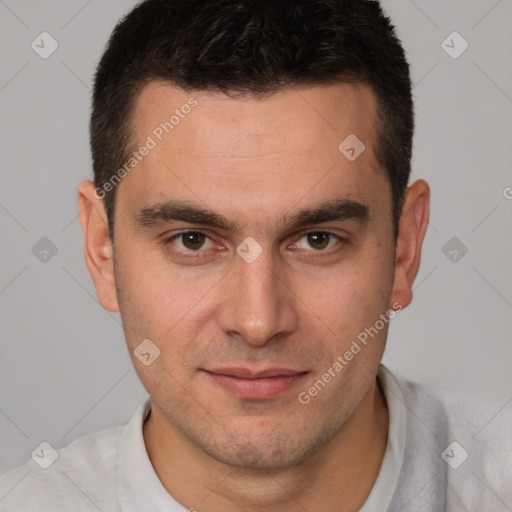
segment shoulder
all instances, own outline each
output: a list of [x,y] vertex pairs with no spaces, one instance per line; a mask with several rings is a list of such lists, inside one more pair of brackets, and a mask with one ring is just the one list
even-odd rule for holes
[[27,463],[0,475],[0,512],[16,512],[20,511],[42,512],[68,509],[71,503],[73,510],[79,511],[98,510],[98,507],[105,512],[112,509],[107,491],[111,491],[116,481],[118,458],[118,441],[124,426],[108,428],[80,438],[60,449],[55,449],[46,443],[39,446]]
[[440,434],[442,430],[463,440],[470,440],[481,443],[487,443],[499,439],[503,448],[509,450],[512,446],[512,397],[503,399],[481,395],[474,395],[462,390],[456,390],[431,384],[422,384],[406,379],[397,377],[408,410]]
[[[401,392],[407,415],[406,455],[412,462],[403,464],[411,474],[419,475],[417,468],[422,468],[425,481],[431,487],[443,493],[449,510],[472,510],[477,505],[483,510],[498,510],[505,505],[512,506],[512,399],[499,400],[483,396],[474,396],[462,390],[453,390],[435,385],[420,384],[411,380],[394,375],[396,382]],[[429,471],[425,471],[425,461],[428,461]]]

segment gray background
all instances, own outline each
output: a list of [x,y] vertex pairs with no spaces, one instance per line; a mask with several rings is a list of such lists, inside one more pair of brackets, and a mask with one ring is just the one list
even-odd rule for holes
[[[0,472],[25,461],[43,439],[58,448],[85,434],[107,426],[125,423],[146,393],[132,369],[118,315],[107,312],[99,304],[83,259],[76,193],[78,183],[92,175],[87,132],[91,82],[96,63],[117,20],[135,4],[128,0],[19,1],[0,0],[0,94],[1,152],[0,223],[3,243],[0,258]],[[512,201],[503,194],[512,184],[512,0],[390,0],[382,2],[396,25],[411,60],[417,111],[413,180],[424,177],[432,187],[432,211],[413,303],[393,321],[384,362],[393,370],[418,381],[460,389],[492,399],[506,407],[512,398],[512,270]],[[42,31],[48,31],[60,46],[49,58],[43,60],[30,46]],[[455,60],[440,45],[455,30],[470,44],[468,50]],[[41,253],[48,241],[38,242],[45,236],[57,247],[56,255]],[[454,52],[461,48],[459,40],[447,39]],[[469,250],[463,256],[461,243]],[[455,245],[446,245],[455,236]]]

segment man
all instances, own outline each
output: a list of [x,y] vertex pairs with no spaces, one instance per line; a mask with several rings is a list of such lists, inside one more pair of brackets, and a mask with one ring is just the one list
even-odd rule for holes
[[429,216],[429,186],[422,179],[408,186],[414,121],[408,64],[394,30],[377,2],[333,0],[147,0],[134,9],[115,29],[97,70],[90,129],[95,181],[83,181],[78,192],[85,258],[101,303],[108,311],[119,311],[133,364],[150,397],[137,409],[129,424],[81,438],[59,451],[59,458],[45,470],[33,462],[2,476],[0,510],[205,511],[373,511],[511,510],[512,500],[510,421],[504,412],[474,437],[481,412],[457,397],[436,396],[395,376],[380,364],[391,318],[410,303]]

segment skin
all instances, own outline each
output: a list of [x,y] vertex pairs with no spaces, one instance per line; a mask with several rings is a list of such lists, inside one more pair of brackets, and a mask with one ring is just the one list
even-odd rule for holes
[[[199,104],[118,184],[113,248],[109,239],[104,203],[94,195],[94,183],[85,180],[79,187],[80,218],[84,236],[84,254],[101,303],[108,311],[120,311],[129,351],[138,376],[153,400],[151,413],[142,430],[148,454],[161,483],[184,507],[210,511],[360,510],[375,483],[387,443],[388,415],[385,399],[375,379],[384,349],[388,324],[305,406],[297,400],[298,393],[309,389],[350,347],[353,340],[392,306],[398,310],[410,304],[429,215],[429,185],[421,179],[408,187],[396,245],[393,235],[390,183],[374,156],[377,103],[373,91],[364,84],[340,84],[288,89],[262,100],[200,91],[187,92],[168,84],[152,82],[139,94],[132,119],[138,148],[159,124],[193,96]],[[203,369],[218,366],[283,367],[308,372],[297,385],[272,398],[257,400],[239,398],[213,382]],[[209,208],[238,224],[238,231],[229,231],[181,221],[163,222],[142,228],[135,221],[142,208],[176,198]],[[290,230],[277,221],[284,216],[341,196],[369,206],[369,220],[331,221]],[[365,143],[366,149],[353,163],[340,153],[337,145],[352,133]],[[162,352],[150,366],[143,365],[133,353],[143,339],[150,339]],[[168,242],[170,235],[199,228],[209,234],[199,252],[182,238]],[[235,250],[250,235],[264,250],[254,262],[248,264]],[[328,238],[327,248],[302,234],[305,229],[344,236],[347,243]]]

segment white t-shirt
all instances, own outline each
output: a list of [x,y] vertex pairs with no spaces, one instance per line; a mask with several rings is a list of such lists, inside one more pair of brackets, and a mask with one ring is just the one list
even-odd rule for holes
[[[366,512],[388,511],[393,512],[512,512],[512,401],[503,406],[476,404],[451,392],[433,394],[423,387],[396,377],[381,364],[378,380],[384,391],[388,405],[390,422],[387,448],[376,483],[361,511]],[[80,438],[58,451],[58,458],[46,469],[39,466],[52,461],[52,447],[44,448],[32,458],[27,463],[0,476],[0,512],[89,512],[182,512],[189,509],[174,500],[158,479],[146,452],[142,432],[143,423],[149,413],[151,404],[149,396],[137,409],[127,425],[110,428]],[[207,503],[186,505],[201,512],[208,510]]]

